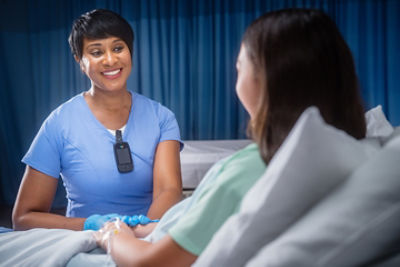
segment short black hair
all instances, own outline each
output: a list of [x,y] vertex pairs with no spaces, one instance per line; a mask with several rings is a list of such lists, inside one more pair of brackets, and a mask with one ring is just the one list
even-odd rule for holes
[[124,41],[128,47],[132,57],[133,51],[134,32],[128,22],[118,14],[109,10],[101,9],[95,9],[82,15],[73,22],[72,29],[68,40],[73,55],[79,59],[82,59],[83,41],[84,38],[93,39],[103,39],[112,36],[118,37]]

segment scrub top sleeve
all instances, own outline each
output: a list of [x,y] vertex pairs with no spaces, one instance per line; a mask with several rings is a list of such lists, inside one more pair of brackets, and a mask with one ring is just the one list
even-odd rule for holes
[[174,113],[165,107],[161,105],[160,106],[159,110],[160,126],[160,137],[159,142],[165,141],[168,140],[175,140],[179,142],[180,144],[180,150],[182,150],[184,145],[181,139],[179,127],[175,116]]
[[39,131],[35,137],[28,151],[23,158],[22,162],[43,173],[47,175],[51,176],[55,178],[59,178],[60,173],[61,169],[60,158],[60,141],[57,132],[58,127],[55,125],[55,121],[54,114],[51,114],[47,120],[43,123]]

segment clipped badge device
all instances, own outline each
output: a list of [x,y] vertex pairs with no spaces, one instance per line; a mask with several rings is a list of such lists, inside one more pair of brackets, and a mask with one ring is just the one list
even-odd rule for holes
[[114,152],[117,166],[118,170],[120,173],[124,173],[131,172],[134,168],[130,149],[129,145],[127,142],[123,142],[122,138],[122,134],[120,130],[116,130],[116,142],[114,145]]

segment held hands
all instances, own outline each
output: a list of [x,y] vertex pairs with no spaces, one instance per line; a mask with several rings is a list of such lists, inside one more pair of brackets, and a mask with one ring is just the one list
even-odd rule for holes
[[[147,217],[143,215],[126,216],[122,216],[114,214],[110,214],[102,216],[98,215],[93,215],[88,218],[94,217],[88,221],[90,222],[92,220],[97,222],[92,225],[97,225],[106,219],[109,218],[100,228],[100,229],[93,234],[95,238],[97,244],[110,254],[111,254],[112,241],[116,235],[120,236],[132,236],[129,238],[140,238],[145,236],[154,229],[155,226],[159,220],[152,220]],[[130,228],[134,226],[134,229]]]
[[115,213],[111,214],[103,215],[96,214],[89,216],[85,221],[83,230],[98,230],[108,221],[114,218],[116,218],[120,217],[120,215]]
[[92,215],[85,220],[84,225],[84,230],[98,230],[107,222],[111,220],[115,220],[117,218],[123,222],[130,226],[145,225],[152,222],[157,222],[160,220],[152,220],[147,217],[143,215],[124,216],[118,215],[120,214],[112,213],[114,214],[100,215],[96,214]]
[[113,238],[117,235],[127,235],[132,237],[130,238],[135,238],[135,236],[132,231],[130,227],[124,223],[117,217],[111,221],[107,222],[99,231],[95,231],[93,235],[96,241],[97,245],[105,250],[109,254],[111,254],[111,250]]

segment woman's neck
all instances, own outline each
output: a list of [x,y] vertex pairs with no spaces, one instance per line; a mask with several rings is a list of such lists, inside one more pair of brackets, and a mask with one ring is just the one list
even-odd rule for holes
[[94,106],[98,108],[105,109],[110,111],[115,110],[126,109],[126,108],[130,109],[131,103],[131,97],[130,93],[126,90],[122,90],[114,92],[109,92],[105,91],[97,90],[92,87],[92,88],[85,93],[85,98]]
[[126,124],[128,121],[132,103],[132,98],[130,94],[127,90],[122,90],[118,92],[106,92],[99,90],[95,90],[94,91],[92,87],[90,90],[84,93],[84,97],[89,107],[93,114],[96,118],[105,128],[114,130],[119,129]]

